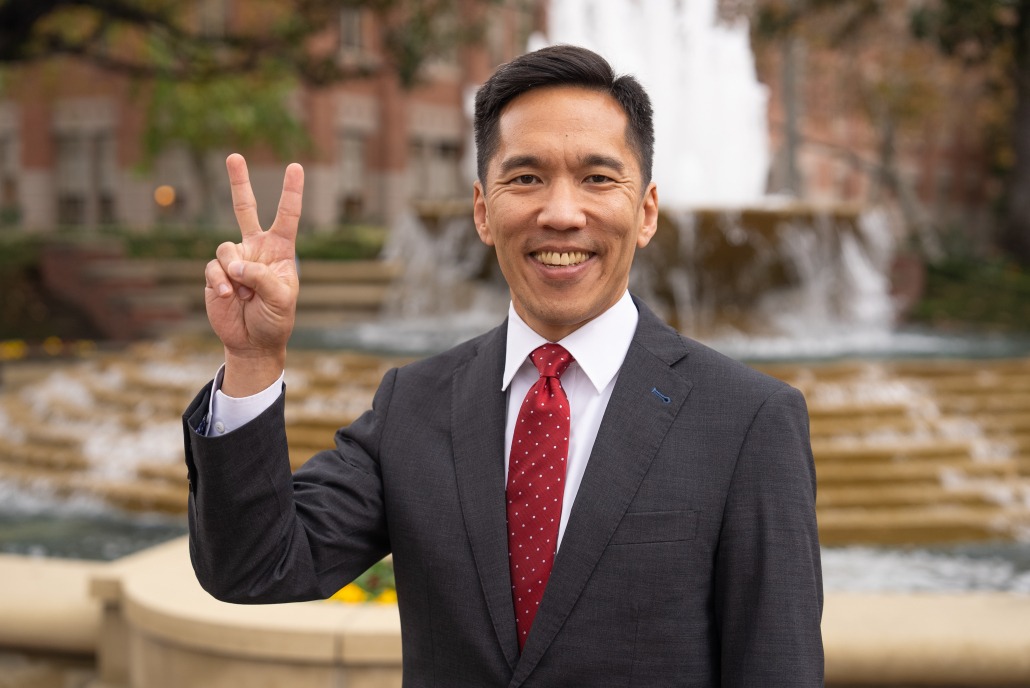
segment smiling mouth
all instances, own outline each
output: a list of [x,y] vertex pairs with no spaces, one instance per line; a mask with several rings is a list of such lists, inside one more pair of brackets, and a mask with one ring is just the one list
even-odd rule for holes
[[575,266],[588,260],[590,256],[588,253],[576,251],[562,253],[550,251],[543,251],[532,254],[534,259],[544,265],[556,267],[571,266]]

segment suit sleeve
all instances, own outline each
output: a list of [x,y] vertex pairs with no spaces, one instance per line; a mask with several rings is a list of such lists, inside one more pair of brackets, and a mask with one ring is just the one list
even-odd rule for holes
[[716,560],[716,618],[720,631],[722,686],[727,687],[762,686],[766,688],[814,688],[823,686],[823,651],[820,627],[823,599],[820,554],[815,512],[815,472],[810,442],[807,410],[802,394],[791,388],[782,388],[767,398],[750,425],[737,460],[727,498]]
[[201,586],[219,600],[241,603],[288,602],[327,598],[389,552],[380,468],[377,455],[383,419],[388,408],[396,371],[391,371],[383,380],[370,411],[335,435],[335,449],[318,453],[291,475],[284,417],[285,392],[258,417],[234,431],[218,437],[204,437],[195,431],[207,410],[210,385],[201,392],[184,414],[185,453],[190,487],[188,507],[191,561]]

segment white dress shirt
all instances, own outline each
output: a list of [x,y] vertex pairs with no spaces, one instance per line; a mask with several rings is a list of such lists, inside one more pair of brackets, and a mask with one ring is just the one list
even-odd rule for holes
[[[561,376],[561,383],[569,400],[571,414],[570,443],[558,538],[559,547],[603,417],[636,328],[639,315],[627,291],[616,304],[557,343],[564,347],[576,359]],[[510,305],[506,349],[506,359],[502,385],[508,392],[505,438],[505,478],[507,482],[508,464],[517,416],[526,394],[539,377],[536,367],[528,357],[533,350],[548,341],[527,326]]]
[[[576,359],[561,376],[561,383],[569,400],[571,415],[570,444],[558,540],[560,544],[602,420],[638,322],[638,313],[627,290],[617,304],[558,342]],[[548,341],[529,327],[510,305],[507,333],[505,368],[500,388],[508,393],[505,436],[505,481],[518,411],[526,394],[539,377],[537,369],[528,357],[532,351]],[[267,388],[250,397],[236,398],[227,396],[220,390],[224,365],[215,376],[206,431],[207,436],[218,436],[238,428],[255,418],[275,402],[281,392],[285,374]]]

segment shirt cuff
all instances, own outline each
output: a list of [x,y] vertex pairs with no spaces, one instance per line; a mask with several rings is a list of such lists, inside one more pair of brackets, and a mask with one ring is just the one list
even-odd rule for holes
[[277,381],[265,389],[247,397],[230,397],[220,390],[224,374],[224,363],[219,369],[214,379],[205,432],[200,433],[210,437],[214,437],[226,434],[242,426],[256,418],[277,400],[282,391],[285,372],[281,373]]

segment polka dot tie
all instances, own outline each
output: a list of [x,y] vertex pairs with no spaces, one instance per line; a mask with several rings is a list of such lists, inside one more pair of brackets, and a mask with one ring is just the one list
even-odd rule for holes
[[570,412],[568,401],[559,379],[574,359],[561,345],[546,344],[531,352],[530,357],[541,375],[530,389],[519,412],[513,436],[506,493],[510,568],[519,647],[523,648],[540,603],[553,564],[560,521],[569,442]]

